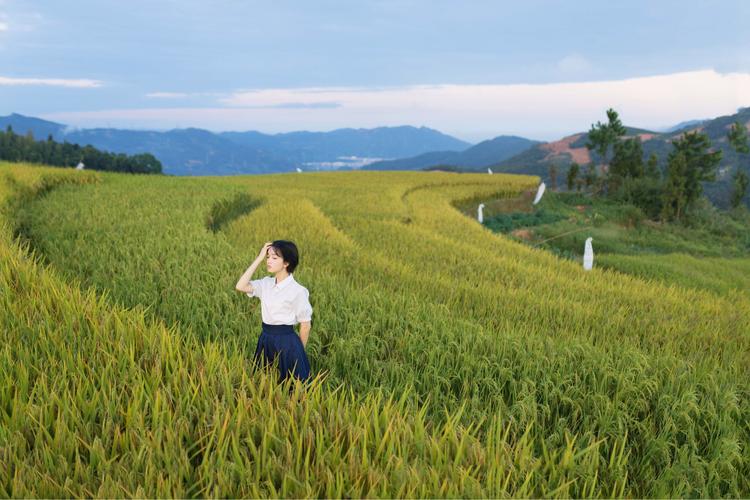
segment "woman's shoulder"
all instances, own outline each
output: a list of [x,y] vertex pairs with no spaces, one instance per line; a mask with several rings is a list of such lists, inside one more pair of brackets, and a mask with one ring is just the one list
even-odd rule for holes
[[267,276],[260,278],[261,286],[266,287],[272,287],[274,284],[275,278],[272,274],[271,276]]
[[295,280],[296,286],[298,293],[309,293],[308,288],[303,285]]

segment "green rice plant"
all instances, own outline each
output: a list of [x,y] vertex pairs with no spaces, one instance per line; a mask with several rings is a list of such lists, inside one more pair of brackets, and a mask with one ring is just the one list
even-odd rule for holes
[[709,290],[721,295],[728,296],[734,293],[743,294],[747,297],[750,292],[750,258],[730,258],[707,257],[700,258],[686,254],[675,253],[660,255],[642,255],[636,256],[612,254],[604,254],[599,256],[598,261],[602,266],[664,283],[678,284],[684,287]]
[[[2,247],[0,322],[4,336],[0,377],[20,382],[0,392],[2,491],[6,496],[427,496],[431,497],[746,496],[750,488],[750,410],[748,377],[750,302],[744,294],[691,290],[606,269],[583,274],[579,265],[498,235],[462,214],[455,204],[488,197],[506,198],[539,182],[533,178],[442,173],[358,172],[200,179],[149,179],[105,173],[97,184],[58,185],[43,196],[33,195],[42,168],[3,164],[16,183],[0,183],[0,196],[9,197],[25,184],[32,195],[7,213]],[[305,392],[276,386],[271,375],[247,373],[260,322],[258,303],[233,291],[233,284],[264,242],[279,236],[296,241],[303,255],[295,278],[310,288],[315,320],[307,351],[319,379]],[[243,215],[228,217],[216,233],[206,227],[206,217],[217,204],[242,197],[264,201]],[[31,248],[11,238],[22,212]],[[44,263],[27,256],[43,253]]]
[[210,209],[206,221],[206,225],[211,231],[216,232],[230,221],[248,213],[260,205],[262,201],[254,198],[243,192],[238,192],[232,198],[220,200],[214,203]]

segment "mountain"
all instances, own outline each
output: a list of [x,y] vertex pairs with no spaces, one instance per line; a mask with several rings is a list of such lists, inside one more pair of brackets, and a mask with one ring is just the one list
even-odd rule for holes
[[661,130],[662,133],[671,133],[683,130],[684,129],[689,129],[697,127],[711,120],[703,119],[701,120],[692,120],[684,121],[672,126],[665,129]]
[[340,164],[358,166],[373,160],[417,155],[431,150],[464,150],[471,144],[426,127],[382,127],[371,129],[340,129],[327,132],[295,132],[275,134],[266,134],[256,131],[215,133],[197,128],[175,129],[167,131],[148,131],[105,128],[73,129],[65,125],[14,113],[0,118],[0,125],[3,130],[10,124],[16,133],[23,134],[30,130],[38,141],[44,139],[50,134],[59,142],[66,141],[83,145],[90,144],[96,148],[112,152],[132,154],[150,152],[161,161],[167,174],[180,175],[223,175],[295,171],[296,167],[305,170],[330,169]]
[[21,135],[25,135],[28,131],[32,131],[34,137],[38,140],[46,139],[50,133],[56,141],[63,133],[67,126],[58,123],[52,122],[37,118],[24,116],[16,113],[13,113],[7,116],[0,116],[0,130],[5,131],[9,125],[13,128],[14,132]]
[[[729,145],[726,137],[730,126],[736,121],[743,123],[750,131],[750,108],[742,108],[735,114],[708,120],[700,120],[698,125],[690,125],[679,127],[675,131],[662,133],[627,127],[628,137],[638,135],[643,143],[644,159],[655,153],[658,159],[661,170],[665,172],[668,155],[673,149],[671,142],[687,131],[697,130],[706,133],[711,141],[713,148],[722,150],[723,156],[717,172],[717,181],[703,184],[705,193],[714,204],[722,208],[727,208],[732,182],[732,175],[736,169],[741,169],[750,174],[750,155],[738,155]],[[595,152],[590,152],[585,146],[588,140],[588,133],[581,132],[553,142],[538,144],[523,152],[500,162],[490,167],[496,172],[516,173],[540,176],[545,182],[549,183],[548,173],[550,164],[554,163],[558,168],[558,185],[562,185],[569,166],[574,160],[582,166],[592,161],[599,164],[599,159]]]
[[[515,173],[540,176],[544,179],[548,179],[547,175],[550,163],[555,163],[556,166],[566,168],[574,161],[580,164],[584,165],[597,158],[595,153],[589,151],[585,146],[588,139],[588,133],[578,133],[563,138],[557,141],[545,143],[539,143],[521,153],[490,166],[495,172]],[[642,141],[650,140],[656,133],[626,126],[628,136],[640,135]]]
[[268,151],[241,146],[206,130],[194,128],[176,129],[165,132],[110,129],[88,129],[72,132],[64,136],[64,140],[81,144],[91,144],[98,148],[112,151],[130,153],[150,152],[162,162],[165,173],[175,175],[228,175],[269,173],[293,170],[295,165],[291,162]]
[[493,139],[484,141],[460,152],[452,151],[434,151],[413,157],[372,163],[362,168],[369,170],[417,170],[440,165],[445,166],[455,166],[467,168],[485,167],[498,162],[522,152],[539,143],[525,138],[514,136],[500,136]]
[[285,157],[292,158],[298,162],[321,162],[348,156],[375,158],[390,158],[414,155],[438,149],[453,150],[463,150],[470,144],[426,127],[399,126],[401,127],[381,127],[373,129],[355,129],[349,128],[339,129],[328,132],[295,132],[267,135],[256,132],[225,132],[220,135],[242,145],[268,148],[278,152],[283,152]]

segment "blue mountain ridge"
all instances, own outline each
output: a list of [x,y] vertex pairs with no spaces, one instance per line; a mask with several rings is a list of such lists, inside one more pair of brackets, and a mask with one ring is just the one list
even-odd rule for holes
[[162,162],[165,174],[182,175],[222,175],[268,173],[294,171],[297,167],[306,170],[316,169],[308,163],[334,162],[343,157],[374,158],[393,158],[416,155],[435,150],[463,150],[472,145],[430,128],[407,126],[366,129],[343,128],[327,132],[310,132],[304,131],[274,134],[265,134],[257,131],[216,133],[198,128],[175,129],[166,131],[132,130],[108,128],[72,129],[66,125],[14,113],[0,118],[0,126],[4,131],[9,124],[17,134],[25,134],[30,131],[37,140],[45,140],[49,134],[58,142],[65,141],[82,145],[88,144],[105,151],[130,154],[149,152]]

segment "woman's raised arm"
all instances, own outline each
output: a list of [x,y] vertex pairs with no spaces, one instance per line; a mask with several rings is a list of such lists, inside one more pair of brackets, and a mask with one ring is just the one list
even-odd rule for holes
[[246,270],[239,279],[235,287],[238,292],[249,293],[254,291],[250,283],[250,279],[259,265],[266,256],[268,248],[271,246],[272,242],[266,242],[254,261]]

